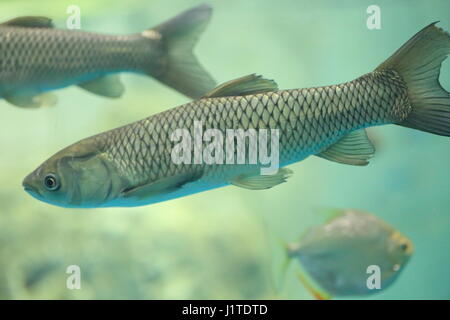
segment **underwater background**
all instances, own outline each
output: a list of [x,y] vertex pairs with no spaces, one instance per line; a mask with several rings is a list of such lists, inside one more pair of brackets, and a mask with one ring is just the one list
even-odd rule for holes
[[[24,177],[55,152],[81,139],[134,121],[190,101],[186,97],[149,77],[132,74],[122,74],[127,93],[119,100],[111,100],[93,95],[74,87],[56,91],[59,101],[58,106],[33,110],[17,108],[0,99],[0,299],[313,299],[296,277],[296,262],[292,263],[281,287],[281,266],[284,260],[282,242],[296,241],[309,227],[323,222],[326,217],[319,212],[324,208],[356,208],[374,213],[410,237],[416,248],[408,265],[393,286],[369,299],[450,299],[450,293],[450,144],[447,138],[392,125],[368,129],[377,150],[368,167],[345,166],[313,156],[289,167],[295,172],[287,183],[269,190],[251,191],[230,186],[166,202],[138,208],[64,209],[38,201],[24,192],[21,183]],[[430,23],[439,20],[438,26],[450,31],[450,2],[446,0],[418,1],[380,1],[223,0],[210,2],[214,7],[212,20],[195,49],[197,57],[219,83],[255,72],[276,81],[281,89],[328,85],[348,81],[372,70],[418,31]],[[83,30],[115,34],[139,32],[156,25],[186,9],[202,2],[187,0],[130,0],[124,1],[92,0],[0,0],[0,10],[3,22],[17,16],[38,15],[52,17],[58,28],[65,28],[69,4],[81,7],[81,26]],[[67,268],[70,264],[81,267],[81,290],[70,290],[66,288]],[[366,25],[368,6],[373,4],[381,7],[381,30],[369,30]],[[450,61],[443,63],[440,80],[444,88],[450,89]]]

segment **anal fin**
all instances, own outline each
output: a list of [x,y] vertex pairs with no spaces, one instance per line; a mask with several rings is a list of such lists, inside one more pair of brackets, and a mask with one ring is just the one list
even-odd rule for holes
[[112,74],[110,75],[103,76],[90,81],[78,84],[78,86],[92,93],[106,97],[113,98],[118,98],[122,96],[125,90],[123,85],[118,74]]
[[332,296],[326,292],[317,288],[312,284],[310,279],[302,272],[297,272],[297,277],[302,284],[307,290],[309,292],[314,296],[316,300],[329,300],[333,297]]
[[318,156],[326,159],[332,161],[345,164],[363,166],[368,164],[368,160],[372,157],[375,151],[374,147],[370,141],[365,130],[361,129],[349,133],[338,141],[317,155]]
[[16,106],[26,108],[32,108],[47,107],[56,105],[57,101],[57,97],[53,94],[48,92],[41,93],[34,91],[16,91],[18,92],[9,93],[4,95],[3,98],[10,103]]

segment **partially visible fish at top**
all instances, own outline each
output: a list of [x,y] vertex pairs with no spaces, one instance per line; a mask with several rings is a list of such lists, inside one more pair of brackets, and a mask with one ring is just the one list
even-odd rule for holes
[[201,5],[184,12],[162,24],[143,32],[129,35],[108,35],[77,30],[55,29],[51,20],[44,17],[20,17],[0,24],[0,96],[13,105],[26,108],[33,108],[56,104],[57,98],[48,91],[69,86],[76,85],[92,93],[109,98],[119,98],[124,92],[124,87],[119,78],[120,72],[132,72],[151,76],[170,87],[192,98],[198,98],[215,86],[215,82],[199,63],[193,53],[193,47],[209,22],[212,10],[209,5]]
[[[219,86],[200,99],[157,114],[144,119],[82,140],[56,153],[25,178],[23,184],[25,190],[39,200],[59,206],[81,208],[140,206],[172,199],[232,184],[249,190],[264,190],[283,183],[292,173],[286,166],[314,155],[337,163],[365,166],[374,153],[374,149],[365,132],[365,128],[380,125],[393,124],[450,137],[450,96],[439,83],[440,66],[450,52],[450,35],[433,23],[419,32],[373,71],[343,84],[312,88],[279,90],[275,82],[254,75],[246,76]],[[179,130],[184,130],[190,138],[198,135],[199,122],[202,129],[213,129],[224,137],[230,132],[269,130],[279,134],[279,142],[270,156],[280,169],[274,174],[262,174],[267,164],[262,161],[240,164],[236,160],[236,150],[219,140],[210,142],[200,137],[200,150],[208,150],[213,143],[214,154],[230,154],[231,164],[219,161],[210,163],[187,161],[179,163],[172,158],[173,151],[182,143],[172,137]],[[188,159],[195,159],[195,147],[187,151]]]
[[288,259],[297,259],[300,263],[303,272],[298,273],[299,278],[309,291],[318,299],[329,299],[333,297],[368,295],[380,292],[390,286],[397,278],[409,260],[413,252],[413,245],[411,240],[387,223],[374,215],[358,210],[335,210],[331,219],[322,225],[309,229],[299,242],[288,244],[286,248]]

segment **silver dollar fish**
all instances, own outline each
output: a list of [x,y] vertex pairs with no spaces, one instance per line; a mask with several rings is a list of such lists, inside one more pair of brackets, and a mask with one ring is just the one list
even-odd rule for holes
[[199,100],[177,107],[142,120],[80,141],[58,152],[25,178],[23,183],[25,190],[38,199],[53,204],[66,207],[138,206],[170,199],[231,184],[250,189],[266,189],[283,182],[291,172],[284,167],[273,175],[260,175],[261,162],[255,165],[173,163],[172,152],[178,143],[172,139],[177,129],[186,128],[193,134],[196,121],[202,122],[202,128],[214,128],[221,132],[231,129],[279,129],[279,163],[281,167],[304,159],[310,155],[316,155],[329,160],[352,165],[366,165],[375,150],[365,134],[365,127],[387,124],[395,124],[446,136],[450,136],[450,96],[440,85],[438,80],[441,63],[450,52],[450,35],[433,24],[418,33],[375,70],[352,81],[338,85],[313,88],[278,91],[276,83],[253,75],[244,77],[221,85]]
[[[413,245],[410,239],[381,219],[371,214],[358,210],[333,210],[331,219],[324,224],[309,229],[299,242],[290,244],[286,246],[288,258],[287,262],[294,258],[300,261],[302,271],[297,275],[309,291],[318,299],[328,299],[333,296],[370,295],[384,290],[394,283],[409,260],[413,252]],[[376,270],[377,274],[371,279],[370,274],[367,270]]]
[[0,25],[0,96],[12,104],[21,107],[37,107],[56,104],[56,98],[47,91],[72,85],[76,85],[95,94],[112,98],[120,97],[124,93],[124,88],[118,76],[119,72],[132,72],[149,75],[188,96],[198,98],[215,86],[214,81],[201,66],[191,51],[200,34],[205,28],[211,16],[211,8],[205,4],[184,12],[170,20],[156,27],[137,34],[127,35],[107,35],[75,30],[55,30],[50,19],[42,17],[22,17],[11,20]]

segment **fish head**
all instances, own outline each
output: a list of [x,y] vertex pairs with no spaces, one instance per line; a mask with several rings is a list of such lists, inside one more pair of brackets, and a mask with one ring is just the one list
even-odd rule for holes
[[411,256],[414,250],[413,244],[411,240],[400,232],[396,230],[388,237],[387,242],[389,267],[388,272],[393,273],[398,273],[403,266],[407,263]]
[[66,148],[52,156],[26,177],[23,181],[23,188],[32,196],[44,202],[63,207],[88,208],[101,206],[106,202],[117,195],[121,189],[121,182],[118,175],[113,173],[117,172],[114,164],[101,150],[96,144],[94,139],[86,139]]

